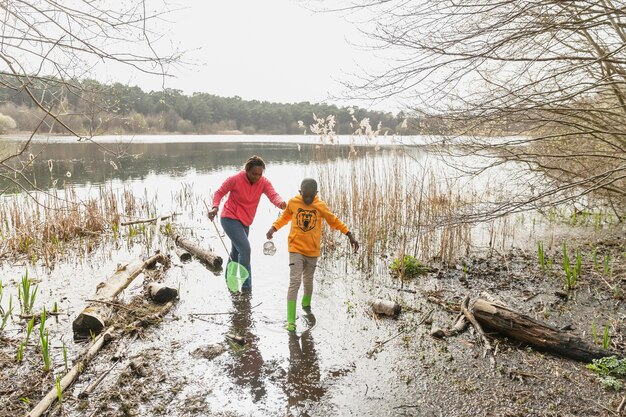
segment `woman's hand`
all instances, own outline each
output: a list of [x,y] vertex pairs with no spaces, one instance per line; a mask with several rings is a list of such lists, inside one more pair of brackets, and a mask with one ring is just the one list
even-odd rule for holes
[[213,221],[218,212],[218,207],[213,207],[208,213],[208,218],[212,221]]
[[278,207],[282,210],[286,209],[287,205],[287,203],[283,201],[281,205]]

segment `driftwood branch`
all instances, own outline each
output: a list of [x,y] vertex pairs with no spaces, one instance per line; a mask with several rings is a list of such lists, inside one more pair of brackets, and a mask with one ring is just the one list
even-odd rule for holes
[[93,381],[89,384],[87,388],[78,395],[78,398],[86,398],[91,395],[108,374],[119,364],[119,358],[107,369],[99,376]]
[[158,303],[164,303],[172,300],[178,297],[178,290],[158,283],[153,282],[148,285],[147,290],[149,297],[154,301]]
[[[112,325],[99,335],[93,342],[81,360],[73,366],[67,374],[60,380],[61,391],[64,392],[76,379],[84,370],[91,361],[98,353],[105,343],[119,336],[115,328]],[[44,397],[25,417],[39,417],[43,415],[53,403],[58,399],[57,387],[53,387]],[[137,320],[125,327],[122,331],[139,327],[148,322],[152,322],[161,318],[173,307],[174,302],[170,301],[155,313]],[[85,395],[89,395],[115,365],[114,365],[89,386]]]
[[75,334],[86,335],[93,333],[97,334],[105,328],[114,308],[114,299],[145,269],[158,262],[165,263],[165,258],[163,254],[157,253],[157,254],[144,260],[140,259],[135,260],[124,265],[119,266],[117,271],[104,282],[98,285],[95,296],[91,298],[90,304],[80,313],[73,323],[73,330]]
[[469,324],[469,322],[466,317],[463,313],[460,313],[456,318],[453,327],[449,330],[445,332],[445,336],[450,337],[450,336],[454,336],[461,333],[466,329]]
[[223,261],[221,257],[215,254],[215,252],[200,247],[190,240],[185,238],[178,234],[174,234],[172,237],[176,244],[178,246],[184,249],[199,259],[212,269],[215,270],[219,270],[222,266]]
[[395,339],[401,335],[407,332],[415,330],[419,326],[423,324],[433,313],[434,309],[429,310],[417,324],[413,326],[404,328],[404,329],[398,332],[393,336],[383,341],[379,341],[375,342],[374,347],[367,352],[367,356],[368,358],[372,356],[376,353],[380,352],[385,344]]
[[[97,354],[105,343],[113,338],[113,328],[111,327],[97,337],[92,344],[82,359],[82,360],[75,364],[65,376],[61,379],[60,384],[61,390],[65,391],[83,371],[87,365]],[[50,406],[54,403],[57,398],[57,388],[53,387],[42,399],[27,415],[27,417],[39,417],[43,415]]]
[[504,306],[481,299],[477,299],[473,304],[471,310],[476,321],[481,323],[487,328],[516,340],[524,342],[539,349],[551,352],[561,356],[585,362],[590,362],[595,359],[613,355],[619,356],[614,352],[592,345],[572,334],[555,328]]
[[130,221],[121,222],[120,225],[123,226],[133,225],[137,224],[148,223],[152,223],[156,222],[160,220],[166,220],[178,214],[176,213],[171,213],[164,215],[158,216],[151,218],[134,220]]
[[160,310],[155,313],[145,317],[143,317],[133,322],[125,327],[125,330],[134,330],[144,325],[144,324],[153,322],[160,319],[174,306],[175,300],[172,300],[165,304]]
[[495,368],[495,357],[493,353],[493,349],[480,324],[477,320],[472,311],[468,308],[469,300],[469,296],[466,296],[461,305],[461,310],[464,315],[472,325],[480,337],[484,345],[485,351],[485,356],[489,356],[490,361],[492,368]]
[[624,396],[616,411],[617,414],[620,415],[624,409],[624,407],[626,403],[626,396]]
[[191,260],[192,259],[192,255],[187,251],[181,248],[177,248],[175,251],[176,254],[182,262],[187,262]]

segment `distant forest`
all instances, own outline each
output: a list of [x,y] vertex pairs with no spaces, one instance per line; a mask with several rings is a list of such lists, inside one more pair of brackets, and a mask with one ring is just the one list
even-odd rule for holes
[[424,125],[414,120],[407,120],[402,112],[395,115],[391,113],[307,102],[293,103],[276,103],[254,100],[244,100],[239,97],[222,97],[205,93],[184,94],[179,90],[169,89],[145,92],[139,87],[120,84],[107,85],[91,80],[69,84],[59,82],[51,89],[49,83],[39,88],[37,81],[29,81],[29,88],[35,99],[22,88],[12,85],[6,80],[0,80],[0,95],[0,116],[4,115],[14,120],[14,126],[3,130],[32,131],[36,129],[43,113],[35,104],[34,99],[53,112],[59,116],[60,123],[49,117],[38,129],[39,133],[69,134],[64,124],[80,135],[99,134],[150,134],[169,133],[192,134],[236,133],[251,134],[302,134],[305,127],[308,134],[315,115],[320,118],[334,115],[336,123],[334,130],[337,134],[352,134],[359,128],[354,122],[369,119],[369,124],[374,131],[380,126],[380,134],[411,134],[422,133]]

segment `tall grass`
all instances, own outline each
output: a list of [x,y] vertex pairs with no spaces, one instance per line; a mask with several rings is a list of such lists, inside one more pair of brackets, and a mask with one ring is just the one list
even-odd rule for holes
[[546,260],[545,255],[543,244],[541,241],[537,241],[538,251],[538,260],[543,272],[545,272],[547,264]]
[[34,327],[35,318],[33,315],[29,321],[27,325],[27,331],[25,340],[25,344],[27,345],[31,334]]
[[[459,217],[459,211],[475,203],[474,196],[457,189],[434,172],[424,169],[420,172],[416,168],[417,162],[399,150],[393,150],[388,158],[367,158],[319,164],[318,175],[320,196],[336,214],[353,230],[361,245],[359,260],[364,267],[371,268],[380,256],[395,255],[401,259],[407,254],[419,259],[453,263],[459,256],[469,253],[471,246],[471,225]],[[336,234],[324,233],[324,244],[332,248],[345,242],[338,242]]]
[[24,315],[31,315],[32,313],[35,300],[38,289],[38,284],[33,289],[33,284],[32,280],[28,276],[28,270],[22,277],[20,283],[18,287],[18,301],[20,302],[21,312]]
[[97,195],[84,198],[79,197],[75,188],[68,187],[60,191],[56,190],[45,194],[26,193],[9,198],[0,200],[0,234],[3,238],[0,244],[3,253],[14,258],[25,257],[32,262],[43,260],[48,267],[60,256],[65,255],[65,245],[80,240],[79,250],[90,252],[94,246],[88,241],[86,245],[81,239],[102,235],[110,231],[117,231],[121,216],[144,216],[149,210],[149,205],[126,190],[120,193],[109,188],[99,188]]
[[572,264],[571,260],[568,253],[567,246],[566,242],[564,240],[563,245],[563,267],[565,275],[565,288],[569,290],[574,288],[577,284],[578,279],[580,275],[582,262],[582,257],[579,249],[576,254],[575,264]]
[[55,380],[55,386],[57,395],[57,399],[60,405],[62,405],[63,400],[63,396],[61,384],[61,377],[60,375],[56,375]]
[[603,268],[603,274],[607,276],[612,275],[611,256],[608,254],[607,253],[604,257]]
[[3,286],[2,280],[0,280],[0,316],[1,320],[0,327],[0,332],[2,332],[6,326],[8,320],[11,315],[13,310],[12,299],[12,295],[9,296],[9,305],[7,310],[3,309],[2,305],[3,295],[4,297],[3,291],[4,287]]
[[44,371],[49,372],[51,365],[50,350],[49,337],[49,333],[47,329],[45,329],[46,318],[46,314],[45,307],[41,315],[39,332],[40,334],[40,345],[42,354],[42,358],[44,363]]
[[605,350],[608,350],[610,347],[611,342],[611,338],[609,330],[609,323],[607,323],[604,330],[603,337],[602,345]]

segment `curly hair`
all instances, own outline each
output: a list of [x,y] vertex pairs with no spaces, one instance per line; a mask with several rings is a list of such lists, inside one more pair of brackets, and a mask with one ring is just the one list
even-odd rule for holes
[[264,160],[260,157],[256,155],[253,155],[247,160],[244,166],[245,171],[249,171],[253,168],[259,166],[263,168],[264,171],[265,169],[265,164]]

